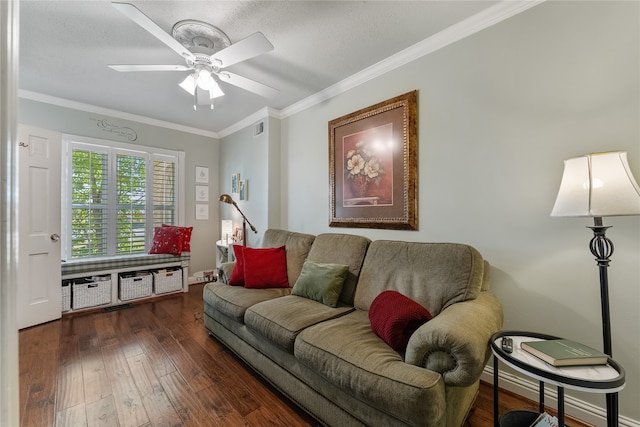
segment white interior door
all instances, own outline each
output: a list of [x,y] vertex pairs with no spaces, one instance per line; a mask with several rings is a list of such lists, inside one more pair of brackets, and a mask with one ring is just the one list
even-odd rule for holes
[[61,133],[19,125],[18,129],[19,145],[18,153],[19,167],[18,227],[19,231],[17,285],[17,320],[19,329],[61,318],[61,244],[60,240],[61,216]]

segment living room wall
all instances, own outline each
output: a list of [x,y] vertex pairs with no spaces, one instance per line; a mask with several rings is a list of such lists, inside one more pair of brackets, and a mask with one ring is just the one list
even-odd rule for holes
[[[636,179],[640,181],[640,2],[546,2],[510,19],[282,120],[282,228],[309,233],[343,232],[365,235],[373,239],[463,242],[475,246],[492,265],[492,286],[504,304],[505,329],[536,331],[575,339],[597,348],[602,347],[598,270],[587,245],[592,236],[590,218],[550,218],[563,170],[563,160],[586,153],[613,150],[626,150]],[[327,122],[333,119],[411,90],[418,90],[419,180],[419,231],[329,228],[329,206]],[[624,423],[639,419],[640,361],[640,217],[613,217],[604,219],[616,248],[609,274],[614,357],[625,367],[627,384],[620,396],[620,410]],[[567,391],[567,396],[604,408],[604,396]]]
[[[185,225],[194,227],[191,243],[192,250],[189,270],[190,274],[215,267],[215,236],[219,235],[218,204],[217,200],[219,143],[211,137],[124,119],[27,99],[21,98],[18,105],[18,119],[19,123],[69,134],[175,150],[185,151]],[[209,220],[195,220],[195,166],[208,167],[210,179],[209,188]],[[135,132],[136,140],[132,143],[129,137]]]

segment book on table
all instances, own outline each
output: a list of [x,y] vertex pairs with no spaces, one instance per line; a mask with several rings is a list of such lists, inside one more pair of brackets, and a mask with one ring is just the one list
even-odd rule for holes
[[606,364],[608,359],[606,354],[602,352],[577,342],[566,339],[555,339],[551,340],[529,341],[521,343],[521,348],[527,352],[541,359],[551,365],[556,367],[569,366],[600,365]]

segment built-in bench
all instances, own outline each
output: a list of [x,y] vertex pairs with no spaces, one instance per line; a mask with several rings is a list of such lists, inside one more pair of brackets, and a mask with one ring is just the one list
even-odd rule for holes
[[[119,299],[119,276],[124,273],[129,273],[141,271],[151,271],[178,268],[182,269],[182,292],[188,292],[188,270],[190,259],[190,253],[186,252],[179,256],[167,254],[145,254],[125,255],[64,261],[61,264],[61,273],[63,285],[67,285],[75,279],[110,276],[110,302],[100,306],[114,306],[129,302]],[[65,292],[69,291],[63,287],[63,311],[65,311]]]

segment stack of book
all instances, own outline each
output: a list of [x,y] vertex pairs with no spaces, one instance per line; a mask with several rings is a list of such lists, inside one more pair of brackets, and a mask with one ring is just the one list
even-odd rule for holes
[[557,418],[545,412],[544,411],[529,427],[559,427],[559,422]]
[[521,343],[521,348],[531,354],[539,358],[549,364],[556,367],[573,366],[598,365],[606,365],[608,359],[607,355],[599,351],[575,341],[564,339],[555,339],[553,340],[529,341]]

